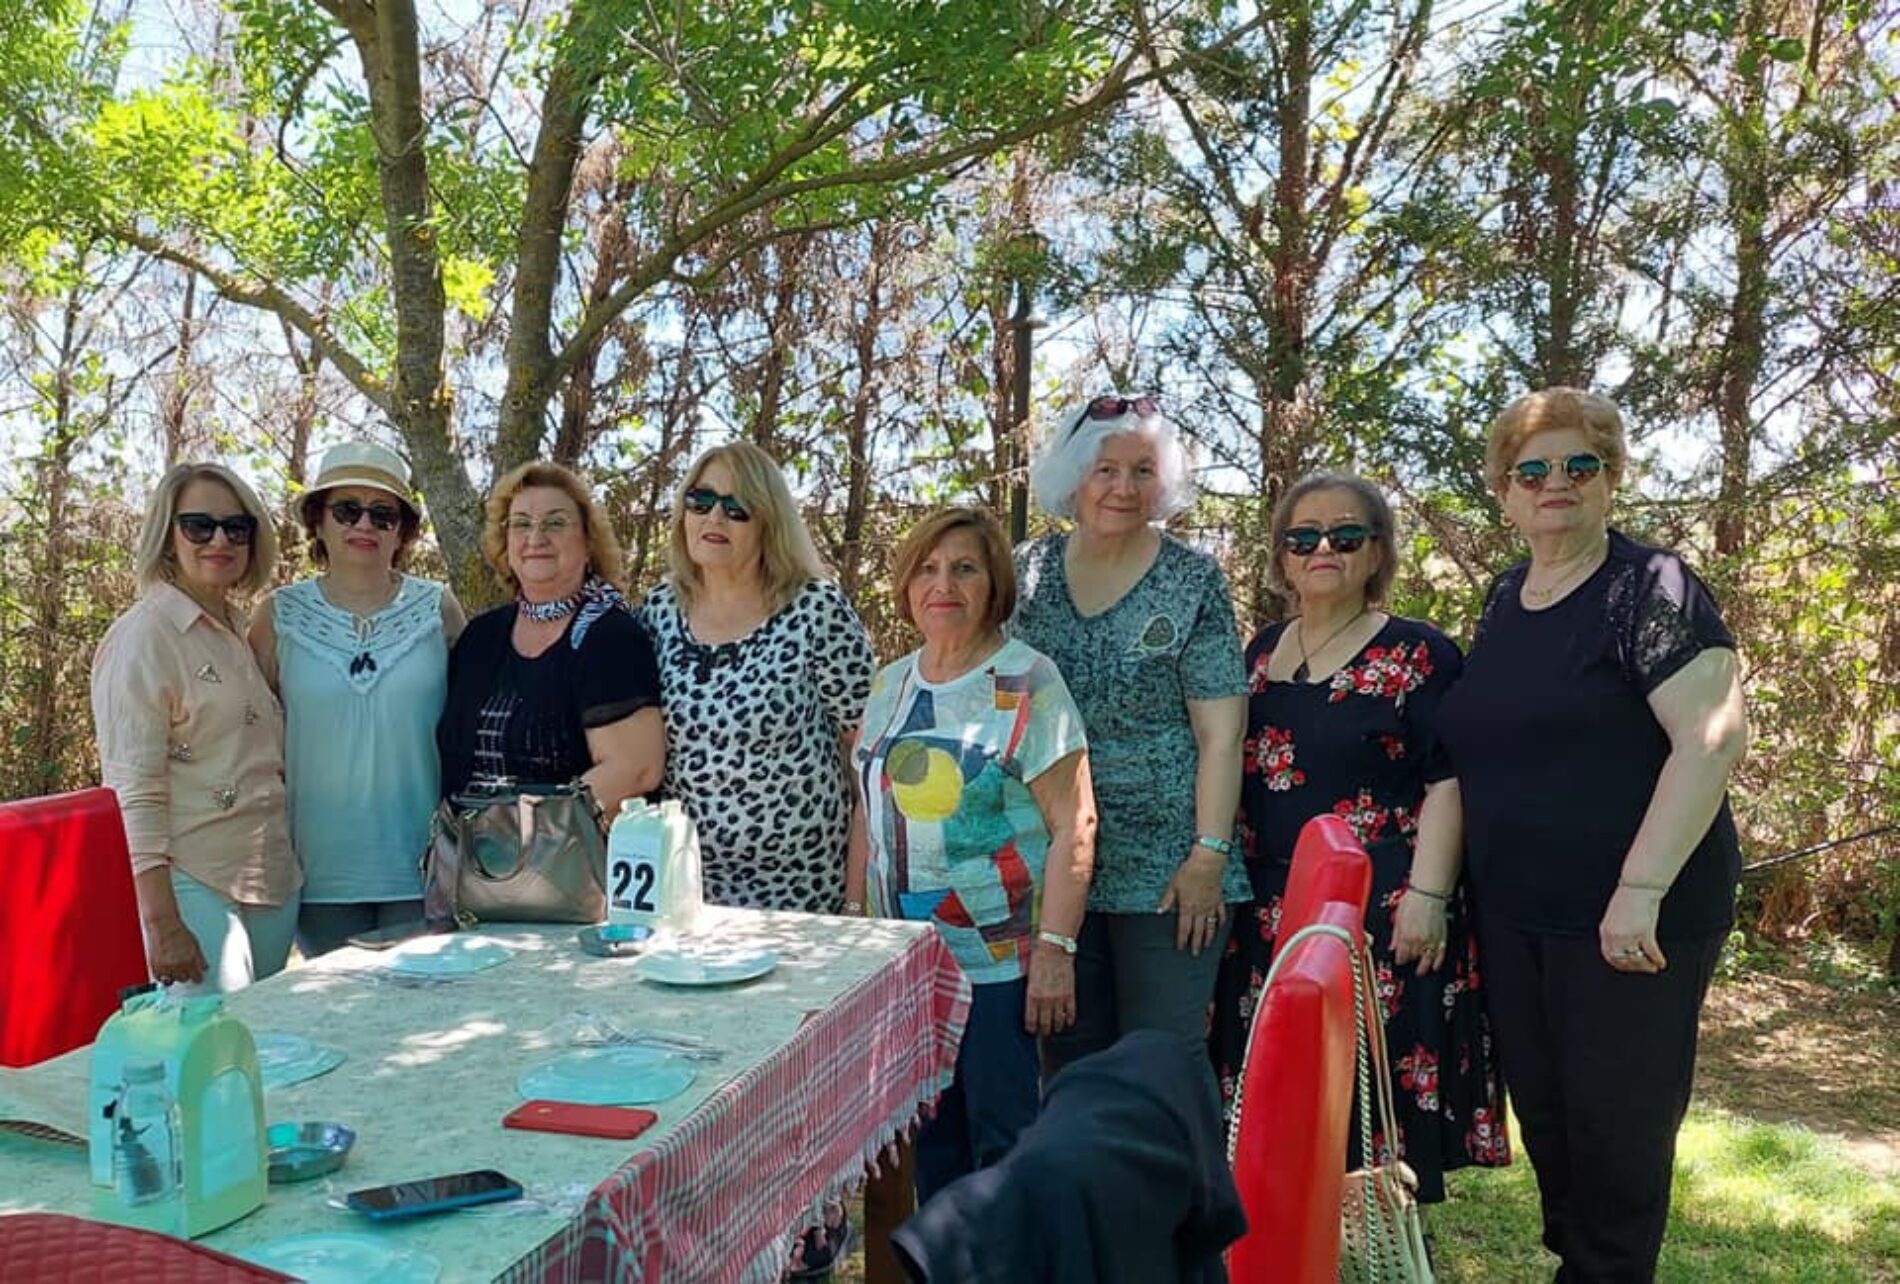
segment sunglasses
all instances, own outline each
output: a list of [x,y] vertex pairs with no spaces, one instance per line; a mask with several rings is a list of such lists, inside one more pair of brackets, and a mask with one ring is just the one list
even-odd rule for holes
[[1161,408],[1158,399],[1149,393],[1132,398],[1111,394],[1096,397],[1087,403],[1082,414],[1070,430],[1071,436],[1085,423],[1117,420],[1131,413],[1145,418],[1160,414]]
[[1509,470],[1512,477],[1520,487],[1533,491],[1541,489],[1548,479],[1554,464],[1560,464],[1571,483],[1580,486],[1597,477],[1605,467],[1601,456],[1588,452],[1577,452],[1558,460],[1539,458],[1521,460]]
[[510,518],[504,525],[509,537],[515,539],[528,539],[538,530],[549,541],[558,540],[579,524],[561,512],[549,515],[538,522],[533,517],[521,516]]
[[401,521],[401,511],[394,506],[380,504],[366,505],[354,500],[340,500],[327,505],[328,511],[340,526],[347,528],[355,527],[366,513],[369,517],[372,527],[379,531],[395,530]]
[[174,524],[190,543],[196,545],[208,544],[221,529],[232,546],[249,546],[253,541],[258,525],[257,519],[245,513],[221,519],[204,513],[182,513],[175,516]]
[[737,496],[718,492],[708,487],[696,486],[686,490],[682,498],[685,509],[695,515],[706,516],[716,506],[720,507],[728,519],[734,522],[743,523],[751,520],[751,513]]
[[1298,556],[1305,557],[1315,554],[1323,540],[1336,553],[1347,554],[1355,552],[1376,534],[1367,526],[1360,523],[1343,523],[1327,529],[1316,527],[1298,527],[1287,530],[1282,537],[1282,546],[1288,551]]

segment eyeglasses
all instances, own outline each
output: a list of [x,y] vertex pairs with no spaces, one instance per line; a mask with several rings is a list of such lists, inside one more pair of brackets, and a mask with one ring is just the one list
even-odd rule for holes
[[1581,486],[1599,475],[1604,467],[1603,459],[1592,452],[1579,452],[1557,459],[1538,458],[1521,460],[1511,468],[1510,473],[1517,484],[1527,490],[1535,491],[1541,489],[1548,479],[1554,464],[1560,464],[1568,478],[1575,485]]
[[1298,527],[1287,530],[1282,537],[1282,546],[1288,551],[1298,556],[1305,557],[1315,554],[1323,540],[1337,553],[1347,554],[1357,551],[1377,533],[1362,523],[1343,523],[1327,529],[1316,527]]
[[696,486],[687,490],[681,499],[687,511],[700,516],[708,515],[716,505],[722,509],[726,517],[734,522],[743,523],[751,520],[751,513],[737,496],[718,492],[708,487]]
[[221,529],[230,545],[247,546],[252,544],[258,525],[257,519],[245,513],[220,519],[202,512],[176,514],[174,524],[190,543],[197,545],[208,544]]
[[381,504],[365,505],[355,500],[340,500],[327,505],[328,511],[340,526],[347,528],[355,527],[366,513],[369,517],[372,527],[380,532],[397,529],[403,513],[394,506]]
[[521,516],[510,518],[504,527],[511,539],[524,539],[531,537],[537,530],[548,540],[559,539],[579,524],[566,514],[556,513],[537,521],[531,517]]

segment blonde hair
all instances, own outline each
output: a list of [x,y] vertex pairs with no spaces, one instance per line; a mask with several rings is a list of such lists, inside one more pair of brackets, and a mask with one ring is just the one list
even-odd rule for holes
[[1517,455],[1527,440],[1546,431],[1576,429],[1582,433],[1593,451],[1601,457],[1611,491],[1620,484],[1627,461],[1627,442],[1621,416],[1614,402],[1603,396],[1571,387],[1557,386],[1521,395],[1500,412],[1488,428],[1486,447],[1486,478],[1495,494],[1503,496]]
[[751,520],[759,524],[762,588],[773,611],[789,603],[811,580],[829,579],[831,574],[820,556],[776,460],[757,445],[742,439],[708,449],[696,458],[676,490],[672,508],[671,531],[666,555],[669,578],[682,608],[691,609],[704,585],[703,575],[690,556],[685,535],[685,493],[697,485],[711,465],[722,462],[733,476],[734,495],[751,514]]
[[559,489],[576,504],[586,540],[590,572],[623,589],[625,572],[622,551],[605,514],[586,483],[567,467],[544,461],[529,461],[508,472],[494,484],[484,505],[484,523],[480,540],[483,556],[509,593],[519,592],[519,582],[507,558],[507,524],[512,500],[524,489],[536,487]]
[[279,552],[277,532],[253,488],[229,468],[214,462],[186,462],[175,465],[161,478],[148,503],[135,551],[135,569],[141,588],[170,579],[176,566],[172,554],[172,534],[178,499],[184,488],[194,480],[212,481],[226,486],[256,524],[245,573],[234,587],[246,595],[262,588],[273,576]]
[[952,533],[961,529],[973,532],[982,548],[986,570],[990,579],[990,596],[982,619],[986,626],[999,629],[1014,611],[1018,592],[1011,549],[1000,522],[989,509],[978,505],[943,508],[925,517],[910,529],[893,559],[892,590],[897,611],[906,622],[916,626],[909,602],[909,586],[921,563]]

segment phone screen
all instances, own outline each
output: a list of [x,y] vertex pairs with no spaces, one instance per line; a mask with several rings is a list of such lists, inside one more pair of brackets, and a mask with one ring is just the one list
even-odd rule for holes
[[466,1172],[350,1192],[345,1201],[351,1209],[377,1217],[413,1215],[517,1198],[523,1193],[519,1184],[493,1169]]

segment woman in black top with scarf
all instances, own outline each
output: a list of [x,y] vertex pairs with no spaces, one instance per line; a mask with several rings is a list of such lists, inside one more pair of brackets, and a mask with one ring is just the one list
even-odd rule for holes
[[517,468],[499,481],[487,500],[482,545],[486,558],[516,600],[472,619],[450,656],[446,704],[438,729],[444,797],[463,793],[474,781],[501,778],[538,785],[585,781],[605,817],[615,816],[622,800],[657,788],[664,766],[666,743],[654,653],[615,582],[622,574],[619,546],[584,482],[559,465],[535,462]]
[[1690,1097],[1700,1007],[1731,920],[1741,857],[1725,789],[1746,742],[1745,716],[1735,646],[1706,587],[1674,552],[1640,544],[1607,526],[1608,509],[1627,456],[1619,412],[1604,397],[1556,387],[1514,401],[1489,428],[1486,470],[1507,517],[1529,543],[1532,555],[1493,583],[1460,683],[1441,702],[1438,727],[1461,793],[1470,883],[1476,898],[1492,1021],[1508,1088],[1539,1183],[1546,1246],[1563,1259],[1557,1279],[1575,1284],[1652,1280],[1666,1225],[1675,1138]]

